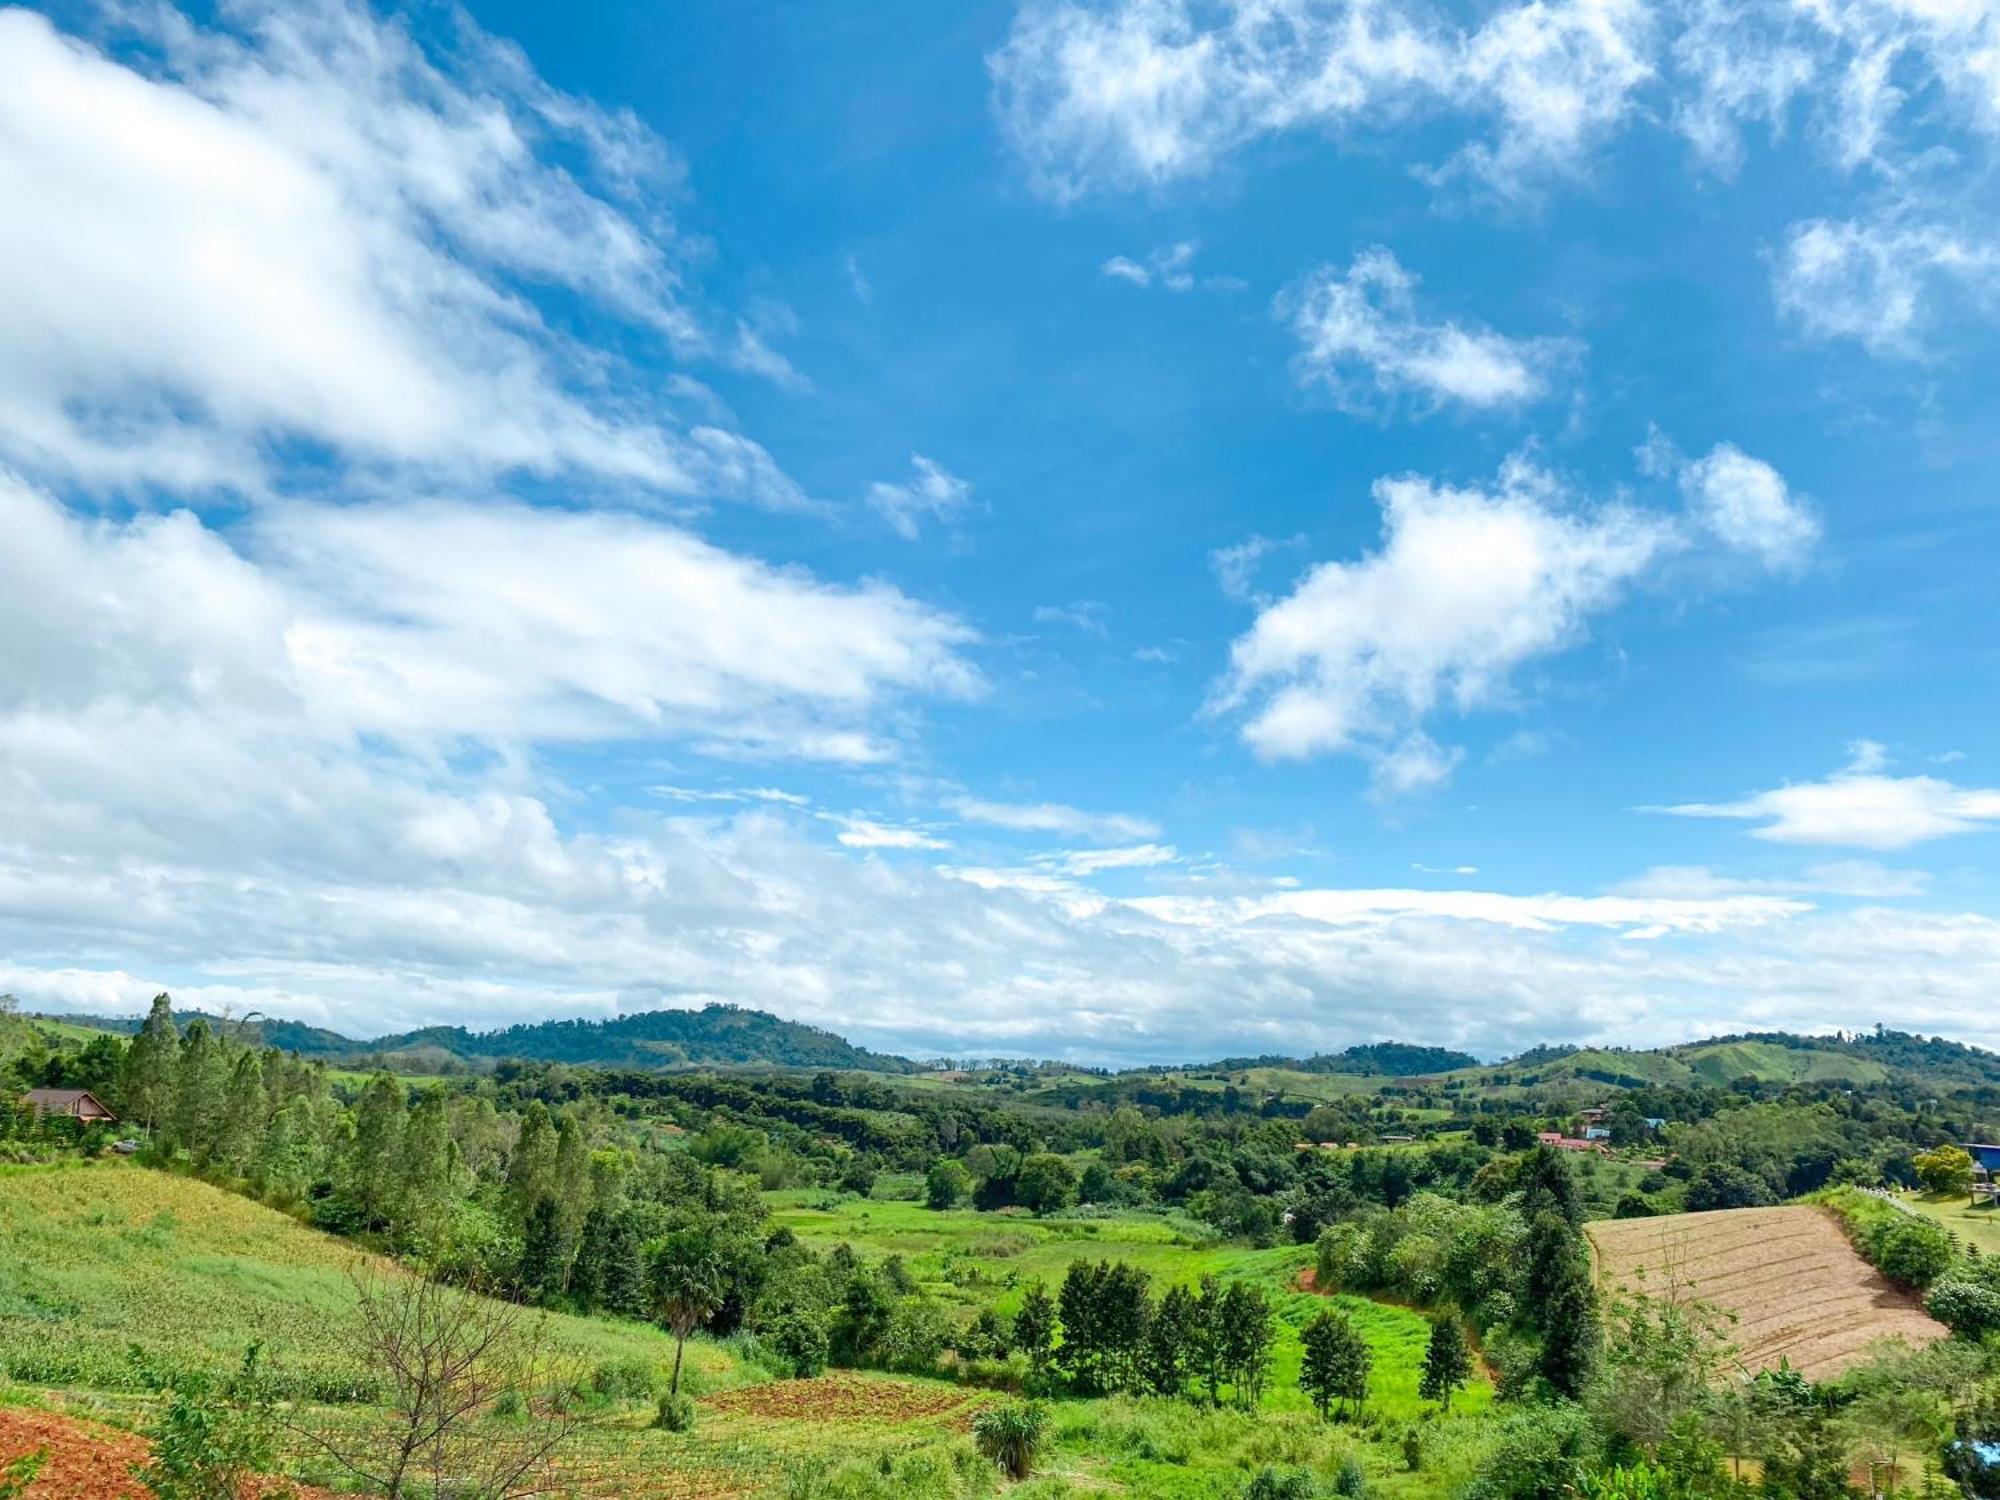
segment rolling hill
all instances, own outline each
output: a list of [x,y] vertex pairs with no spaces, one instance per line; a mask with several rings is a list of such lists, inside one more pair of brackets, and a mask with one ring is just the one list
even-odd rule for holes
[[[857,1047],[832,1032],[753,1010],[713,1003],[699,1010],[657,1010],[602,1020],[555,1020],[478,1033],[461,1026],[437,1026],[362,1040],[293,1021],[259,1019],[250,1026],[266,1045],[337,1064],[360,1065],[407,1063],[428,1072],[450,1062],[481,1068],[505,1060],[561,1062],[578,1066],[641,1069],[692,1065],[777,1067],[909,1073],[917,1066],[904,1058]],[[71,1016],[55,1019],[130,1034],[140,1026],[140,1018],[101,1019]],[[176,1013],[183,1025],[199,1012]]]

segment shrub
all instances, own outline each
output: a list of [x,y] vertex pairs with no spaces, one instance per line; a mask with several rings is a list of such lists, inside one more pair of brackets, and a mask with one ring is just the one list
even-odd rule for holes
[[650,1398],[654,1393],[657,1382],[652,1366],[639,1359],[623,1359],[600,1363],[591,1374],[591,1386],[596,1393],[610,1400],[642,1400]]
[[1311,1500],[1318,1492],[1311,1473],[1307,1469],[1266,1465],[1253,1475],[1243,1493],[1243,1500]]
[[251,1486],[258,1471],[269,1468],[275,1452],[275,1423],[269,1399],[259,1384],[259,1348],[253,1345],[246,1353],[242,1367],[233,1379],[219,1386],[202,1374],[184,1376],[174,1385],[167,1402],[144,1433],[150,1442],[150,1459],[135,1472],[156,1500],[236,1500]]
[[1923,1289],[1943,1275],[1957,1258],[1957,1248],[1947,1229],[1930,1220],[1897,1212],[1894,1218],[1882,1219],[1866,1233],[1862,1247],[1864,1255],[1889,1279],[1909,1289]]
[[692,1398],[683,1393],[668,1393],[659,1398],[653,1425],[656,1429],[674,1433],[684,1433],[693,1429],[696,1419],[696,1407]]
[[1332,1493],[1348,1500],[1364,1500],[1369,1492],[1369,1488],[1365,1470],[1358,1456],[1350,1452],[1343,1457],[1335,1473],[1331,1486]]
[[1033,1402],[1011,1402],[983,1410],[974,1419],[973,1434],[978,1450],[1014,1480],[1026,1479],[1032,1472],[1047,1436],[1050,1419],[1045,1408]]
[[1597,1440],[1593,1427],[1580,1407],[1565,1404],[1521,1410],[1498,1423],[1490,1446],[1472,1481],[1463,1492],[1466,1500],[1564,1500],[1579,1485],[1595,1452]]
[[2000,1330],[2000,1290],[1959,1275],[1954,1275],[1935,1283],[1925,1305],[1932,1316],[1953,1330],[1954,1334],[1971,1341],[1979,1341],[1988,1333]]

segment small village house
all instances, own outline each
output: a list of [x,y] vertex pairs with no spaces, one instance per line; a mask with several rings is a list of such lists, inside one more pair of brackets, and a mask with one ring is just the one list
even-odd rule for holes
[[45,1115],[54,1114],[77,1119],[85,1123],[116,1124],[118,1117],[88,1090],[38,1088],[27,1091],[21,1104],[39,1118]]

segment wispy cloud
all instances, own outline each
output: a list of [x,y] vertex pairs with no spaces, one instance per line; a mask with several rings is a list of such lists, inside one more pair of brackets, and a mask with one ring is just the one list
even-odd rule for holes
[[1751,836],[1770,842],[1896,850],[1943,837],[2000,829],[2000,789],[1966,788],[1932,775],[1894,776],[1887,773],[1884,748],[1872,741],[1857,741],[1845,768],[1819,781],[1795,783],[1721,803],[1684,803],[1646,809],[1686,817],[1755,821]]

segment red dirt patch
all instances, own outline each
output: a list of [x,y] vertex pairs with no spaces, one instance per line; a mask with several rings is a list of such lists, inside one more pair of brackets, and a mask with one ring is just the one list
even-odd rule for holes
[[[150,1492],[131,1475],[134,1467],[144,1463],[150,1453],[146,1442],[135,1434],[52,1412],[0,1407],[0,1467],[40,1450],[45,1456],[43,1467],[24,1493],[24,1500],[148,1500]],[[300,1500],[318,1497],[334,1500],[327,1492],[294,1485],[289,1492]]]
[[42,1450],[47,1461],[25,1493],[29,1500],[143,1500],[147,1493],[131,1476],[131,1466],[144,1462],[148,1449],[141,1439],[122,1432],[50,1413],[16,1409],[0,1409],[0,1465]]
[[776,1381],[729,1390],[704,1399],[702,1404],[716,1411],[776,1420],[902,1424],[959,1413],[973,1401],[971,1394],[953,1388],[841,1374],[812,1379]]

